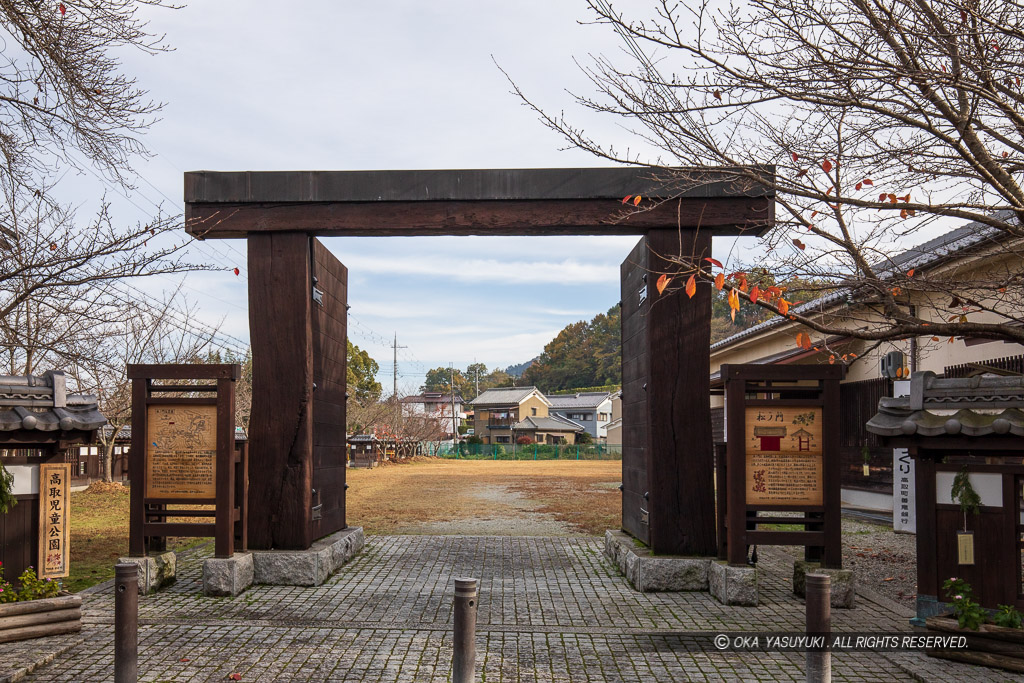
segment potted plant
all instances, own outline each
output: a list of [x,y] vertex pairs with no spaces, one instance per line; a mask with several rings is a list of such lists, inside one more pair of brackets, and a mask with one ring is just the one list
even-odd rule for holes
[[955,633],[966,637],[968,647],[960,649],[929,650],[929,656],[995,667],[1024,674],[1024,630],[1021,626],[1021,614],[1014,606],[1000,604],[995,612],[991,613],[974,600],[971,586],[963,579],[952,577],[944,582],[943,587],[953,611],[952,615],[931,617],[926,620],[926,626],[930,632],[945,634]]
[[32,567],[27,568],[19,577],[19,589],[3,578],[3,567],[0,561],[0,643],[81,631],[81,596],[61,593],[60,584],[50,579],[40,580]]

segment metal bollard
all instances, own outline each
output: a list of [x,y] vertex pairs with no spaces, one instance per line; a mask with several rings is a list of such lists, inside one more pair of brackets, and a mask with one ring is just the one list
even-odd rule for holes
[[476,656],[475,639],[478,590],[477,591],[478,580],[474,578],[455,578],[453,664],[452,683],[474,683]]
[[[825,636],[827,643],[831,631],[830,614],[830,577],[826,575],[808,573],[805,578],[806,612],[806,633],[812,636]],[[831,651],[826,648],[820,650],[809,648],[806,653],[806,683],[831,683]]]
[[136,683],[138,679],[138,566],[134,564],[116,564],[115,572],[115,683]]

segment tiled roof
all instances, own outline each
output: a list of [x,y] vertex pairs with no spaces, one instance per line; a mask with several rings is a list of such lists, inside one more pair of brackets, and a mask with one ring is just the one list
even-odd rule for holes
[[535,430],[546,431],[583,431],[584,427],[574,422],[558,416],[552,416],[548,417],[526,417],[515,425],[514,429],[518,431],[531,431]]
[[95,395],[67,395],[64,373],[57,371],[49,371],[41,376],[0,376],[0,431],[30,430],[45,431],[92,431],[100,428],[108,422],[99,411]]
[[611,396],[609,392],[587,392],[570,395],[548,395],[547,398],[551,404],[551,408],[557,410],[581,408],[596,408],[607,399]]
[[524,387],[512,387],[494,388],[486,390],[470,402],[475,408],[491,406],[517,406],[532,393],[536,392],[542,399],[546,400],[540,393],[535,386],[526,386]]
[[[407,396],[400,399],[400,403],[409,404],[416,404],[451,403],[452,397],[450,393],[444,394],[433,392],[425,392],[422,394],[411,396]],[[455,403],[462,403],[463,399],[457,392],[455,398]]]
[[[896,272],[936,265],[965,250],[985,244],[994,244],[1005,232],[981,223],[973,222],[900,253],[887,262],[875,263],[874,268],[881,278],[885,278]],[[844,287],[819,298],[790,309],[792,313],[799,314],[822,312],[842,303],[848,302],[851,296],[850,290]],[[725,348],[736,342],[787,323],[789,319],[779,316],[774,316],[768,320],[712,344],[710,348],[712,352]]]
[[877,413],[866,424],[868,432],[884,436],[938,436],[951,435],[984,436],[989,434],[1024,436],[1024,377],[979,377],[942,379],[930,371],[914,373],[911,378],[911,391],[908,397],[880,399]]

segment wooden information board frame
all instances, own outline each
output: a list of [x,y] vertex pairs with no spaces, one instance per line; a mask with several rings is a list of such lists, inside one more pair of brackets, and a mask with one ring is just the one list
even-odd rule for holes
[[[166,536],[215,537],[215,557],[231,557],[235,549],[245,550],[247,542],[247,448],[235,445],[235,385],[241,374],[240,364],[170,364],[166,365],[128,365],[128,377],[132,382],[132,441],[130,468],[131,486],[130,555],[137,556],[164,549]],[[213,522],[168,522],[169,517],[215,518]],[[214,505],[214,510],[170,508],[176,505]],[[156,384],[158,380],[173,382]]]
[[[726,556],[730,564],[746,565],[749,545],[804,545],[806,559],[821,562],[827,568],[841,568],[841,501],[839,447],[839,385],[844,369],[842,365],[726,365],[721,366],[721,376],[725,382],[726,446],[725,467],[719,467],[718,492],[725,500],[725,514],[719,522],[719,532],[726,535]],[[803,531],[777,531],[758,528],[768,524],[795,524],[805,526]],[[799,516],[764,516],[763,512],[803,513]]]

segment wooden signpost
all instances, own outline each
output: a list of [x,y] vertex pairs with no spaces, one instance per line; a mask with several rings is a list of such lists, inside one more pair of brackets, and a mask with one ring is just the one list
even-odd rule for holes
[[37,575],[39,579],[53,579],[67,577],[69,573],[69,496],[71,472],[69,463],[44,463],[40,466],[39,479],[40,498],[39,513],[39,555]]
[[[246,443],[235,447],[235,384],[242,372],[238,364],[171,365],[128,365],[128,376],[133,382],[130,552],[131,556],[143,556],[149,550],[163,550],[166,536],[215,537],[215,557],[230,557],[235,549],[245,550],[247,542],[247,494],[248,464]],[[214,523],[168,522],[170,517],[214,518]],[[215,510],[194,508],[213,505]],[[176,505],[187,505],[191,508],[170,508]],[[172,382],[157,384],[157,379]]]
[[[719,530],[727,537],[726,552],[730,564],[746,564],[749,545],[804,545],[807,560],[821,561],[825,567],[841,568],[839,436],[839,387],[843,366],[817,366],[723,365],[720,370],[726,386],[726,467],[719,467],[718,494],[725,497],[726,514],[719,521]],[[804,530],[784,531],[760,529],[760,525],[799,524]],[[801,513],[797,516],[770,516],[772,512]]]

